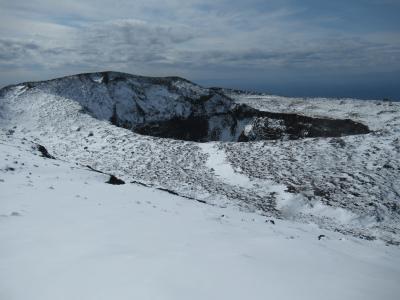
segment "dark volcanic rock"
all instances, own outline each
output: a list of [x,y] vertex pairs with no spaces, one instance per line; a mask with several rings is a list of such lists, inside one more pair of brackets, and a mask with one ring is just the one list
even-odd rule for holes
[[55,157],[49,154],[49,153],[46,148],[42,145],[38,144],[37,147],[38,150],[41,154],[41,156],[49,159],[55,159]]
[[360,123],[347,119],[330,119],[316,118],[293,114],[274,113],[256,110],[245,105],[239,105],[225,113],[210,115],[196,116],[192,115],[186,118],[179,118],[175,117],[167,121],[155,122],[132,126],[133,131],[141,134],[174,139],[199,142],[218,141],[246,142],[264,140],[279,140],[283,139],[292,140],[304,138],[319,137],[339,137],[348,135],[365,134],[370,132],[368,127]]
[[105,183],[108,183],[114,185],[121,185],[126,183],[122,180],[113,175],[110,175],[110,179]]

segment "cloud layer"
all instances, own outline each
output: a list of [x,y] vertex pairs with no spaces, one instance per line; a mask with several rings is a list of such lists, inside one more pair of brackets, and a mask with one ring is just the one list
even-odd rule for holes
[[[15,1],[3,0],[1,5],[0,16],[0,84],[5,84],[17,79],[25,80],[38,79],[71,73],[110,69],[150,75],[179,75],[201,80],[206,76],[218,78],[231,78],[237,73],[236,79],[245,76],[249,80],[260,77],[271,78],[272,74],[279,74],[284,78],[290,78],[291,74],[310,73],[326,76],[342,73],[347,77],[353,74],[391,73],[400,71],[400,34],[397,21],[387,12],[387,21],[381,20],[378,15],[398,7],[396,1],[380,4],[375,1],[360,0],[362,6],[371,8],[369,17],[365,19],[357,17],[359,23],[366,22],[361,29],[347,19],[357,7],[334,5],[341,10],[333,15],[329,7],[323,8],[317,2],[309,0],[300,6],[294,1],[200,1],[160,1],[156,0],[120,1],[53,1],[47,0]],[[371,27],[367,20],[377,22]]]

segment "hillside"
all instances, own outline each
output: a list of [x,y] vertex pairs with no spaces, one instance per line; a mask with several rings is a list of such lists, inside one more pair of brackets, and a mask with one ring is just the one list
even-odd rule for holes
[[0,140],[0,299],[60,300],[75,299],[97,300],[106,299],[239,299],[247,298],[306,299],[397,299],[400,291],[398,285],[400,258],[398,247],[388,247],[383,243],[362,240],[306,224],[274,218],[267,218],[255,213],[240,211],[233,206],[222,207],[207,205],[138,184],[113,185],[107,184],[110,176],[92,171],[82,165],[44,157],[37,144],[9,136]]
[[[43,82],[27,83],[8,87],[1,90],[0,106],[2,135],[28,139],[43,145],[57,158],[90,166],[101,171],[115,174],[128,182],[133,181],[164,188],[186,197],[221,206],[234,204],[248,211],[257,211],[263,215],[315,223],[322,227],[369,239],[380,239],[396,245],[400,241],[399,234],[399,126],[400,112],[399,104],[379,101],[311,99],[296,99],[228,93],[204,88],[180,78],[150,78],[112,72],[71,76]],[[238,125],[232,132],[230,124],[220,119],[213,123],[220,131],[211,130],[207,124],[207,135],[214,137],[216,141],[202,144],[186,140],[201,131],[195,122],[192,128],[181,122],[194,122],[191,118],[206,118],[208,123],[220,117],[234,119]],[[165,122],[171,122],[182,132],[189,132],[187,136],[171,134],[169,139],[153,137],[166,129]],[[254,137],[251,143],[225,142],[241,136]],[[231,176],[244,176],[249,184],[230,181]],[[222,170],[210,166],[210,160],[216,159]]]
[[[28,82],[0,89],[0,247],[0,298],[11,299],[182,299],[211,298],[234,299],[265,299],[265,282],[269,282],[267,294],[273,298],[296,299],[397,299],[400,273],[400,107],[399,103],[345,99],[313,99],[289,98],[213,88],[208,89],[178,77],[152,78],[113,72],[103,72],[70,76],[42,82]],[[126,184],[111,185],[105,182]]]

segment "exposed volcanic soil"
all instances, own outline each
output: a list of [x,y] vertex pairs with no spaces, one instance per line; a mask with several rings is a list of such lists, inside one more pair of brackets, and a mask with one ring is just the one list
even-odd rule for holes
[[317,118],[313,118],[296,114],[275,113],[257,110],[243,104],[235,107],[226,113],[212,115],[194,116],[190,116],[186,118],[174,118],[166,121],[154,122],[138,125],[131,125],[132,130],[138,133],[153,136],[182,140],[200,142],[218,141],[243,142],[266,140],[291,140],[314,137],[338,137],[348,135],[365,134],[370,132],[367,126],[349,119],[343,120],[339,119]]

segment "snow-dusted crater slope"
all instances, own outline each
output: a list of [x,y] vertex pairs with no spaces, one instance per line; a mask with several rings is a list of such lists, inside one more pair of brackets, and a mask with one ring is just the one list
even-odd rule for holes
[[390,244],[398,244],[400,239],[400,107],[398,103],[344,99],[309,99],[287,98],[265,95],[250,95],[222,89],[207,89],[178,77],[152,78],[111,72],[76,75],[42,82],[29,82],[0,89],[0,113],[1,141],[6,144],[15,141],[27,140],[43,145],[56,158],[116,175],[127,182],[136,182],[168,190],[173,193],[214,205],[223,206],[234,204],[244,209],[279,218],[315,223],[323,228],[371,240],[378,239]]
[[[252,299],[256,300],[275,299],[333,300],[340,299],[363,300],[397,300],[400,292],[398,281],[400,274],[400,252],[398,247],[387,246],[380,241],[368,241],[297,222],[264,217],[259,214],[241,211],[234,207],[219,207],[207,205],[136,184],[112,185],[105,183],[110,177],[73,163],[50,158],[37,144],[10,136],[0,141],[0,300],[63,300],[80,299],[89,300],[130,299],[155,300]],[[219,175],[223,177],[233,172],[231,167],[223,163],[224,155],[206,144],[202,144],[212,155],[212,161]],[[244,175],[237,174],[229,179],[232,184],[251,185]]]
[[[126,128],[138,133],[154,136],[199,142],[212,141],[247,141],[281,139],[296,139],[310,137],[325,137],[369,133],[368,127],[349,119],[313,118],[292,113],[286,114],[257,110],[245,104],[238,104],[222,92],[214,89],[203,88],[184,79],[175,77],[158,78],[144,77],[112,72],[105,72],[92,74],[83,74],[42,82],[31,82],[16,87],[20,93],[44,93],[76,101],[82,106],[82,111],[100,120],[108,120],[114,125]],[[2,92],[7,96],[8,88]]]

